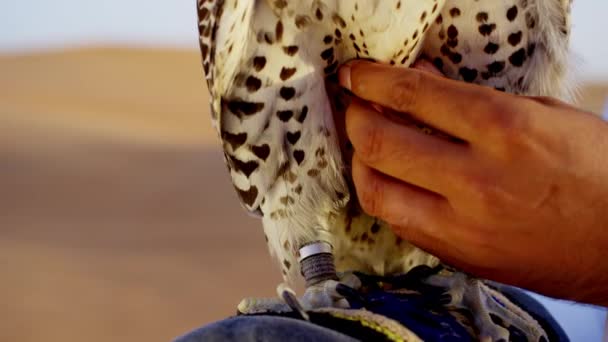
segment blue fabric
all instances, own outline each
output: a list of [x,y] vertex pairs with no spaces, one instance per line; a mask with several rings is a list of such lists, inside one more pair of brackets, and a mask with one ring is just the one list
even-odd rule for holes
[[[293,318],[261,315],[263,316],[240,316],[213,323],[203,327],[175,340],[175,342],[232,341],[282,341],[333,341],[337,342],[358,340],[345,334],[318,325]],[[471,340],[467,334],[463,334],[462,327],[455,322],[449,315],[438,314],[435,306],[437,301],[417,296],[407,298],[390,296],[385,293],[368,293],[367,298],[378,303],[374,308],[375,312],[385,314],[390,317],[397,318],[424,340],[431,341],[456,341]],[[503,294],[526,310],[537,319],[549,334],[549,341],[568,341],[567,336],[544,307],[537,301],[521,290],[513,287],[498,284],[494,284]],[[321,321],[317,316],[316,321]]]
[[175,340],[175,342],[210,342],[214,341],[231,342],[255,342],[259,341],[278,342],[284,342],[289,341],[300,342],[316,341],[323,342],[349,342],[358,341],[351,337],[317,325],[296,319],[274,316],[239,316],[220,321],[201,328]]
[[[219,341],[280,341],[284,340],[297,341],[343,341],[362,340],[378,341],[389,340],[396,334],[405,336],[413,333],[425,341],[474,341],[476,337],[472,312],[459,306],[452,305],[452,299],[445,289],[425,283],[427,277],[440,271],[442,267],[431,268],[427,266],[418,266],[406,274],[394,276],[382,277],[356,273],[363,285],[357,290],[342,285],[335,289],[349,301],[351,308],[347,310],[337,309],[313,310],[307,312],[311,322],[302,321],[296,311],[275,311],[272,305],[267,311],[261,311],[211,324],[181,338],[175,341],[182,342]],[[510,341],[528,341],[532,336],[538,340],[538,330],[526,330],[539,324],[545,332],[539,341],[559,341],[568,341],[567,335],[547,310],[540,303],[520,289],[493,282],[486,282],[483,294],[494,293],[504,296],[497,304],[514,308],[519,307],[533,317],[536,322],[531,321],[529,325],[514,325],[504,322],[497,310],[490,314],[494,323],[508,329],[510,334]]]
[[564,330],[546,308],[537,300],[520,289],[515,287],[498,284],[494,285],[506,296],[512,301],[524,309],[542,325],[549,335],[550,341],[558,341],[562,342],[569,341],[569,338]]

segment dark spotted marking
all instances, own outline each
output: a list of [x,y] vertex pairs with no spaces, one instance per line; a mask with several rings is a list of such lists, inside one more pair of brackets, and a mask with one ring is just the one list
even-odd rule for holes
[[520,67],[523,65],[526,59],[526,52],[524,48],[521,48],[515,52],[509,57],[509,61],[513,66]]
[[248,91],[251,92],[255,92],[260,89],[262,83],[261,80],[253,76],[249,76],[246,80],[245,84]]
[[518,31],[518,32],[510,34],[508,37],[508,41],[511,46],[516,46],[521,42],[523,33],[521,32],[523,31]]
[[264,161],[266,161],[266,160],[270,154],[270,148],[268,144],[264,144],[260,146],[250,146],[250,149],[255,156]]
[[282,9],[286,7],[287,5],[287,0],[275,0],[274,4],[277,9]]
[[208,55],[208,51],[209,51],[208,45],[204,44],[202,44],[201,47],[201,51],[203,60],[206,60]]
[[230,160],[232,164],[232,166],[235,171],[243,173],[244,175],[248,177],[259,168],[259,163],[255,161],[251,161],[245,162],[238,159],[232,156],[230,156]]
[[284,31],[284,27],[282,22],[283,21],[279,20],[276,25],[275,30],[275,37],[276,41],[281,41],[283,36]]
[[462,77],[465,82],[472,82],[476,79],[478,75],[478,71],[475,69],[473,69],[465,67],[461,67],[459,70],[459,73]]
[[420,21],[421,23],[425,21],[423,20],[425,20],[427,16],[427,12],[425,11],[423,11],[422,15],[421,13]]
[[297,119],[298,122],[303,123],[307,116],[308,112],[309,111],[308,106],[304,105],[302,109],[298,118]]
[[291,87],[282,87],[279,92],[280,96],[286,101],[288,101],[292,99],[294,97],[296,92],[295,88]]
[[376,222],[374,222],[371,227],[370,230],[371,233],[373,234],[377,234],[380,230],[380,225]]
[[455,17],[459,17],[461,14],[461,12],[459,8],[453,7],[455,8],[450,9],[449,13],[450,13],[451,16],[455,18]]
[[265,67],[266,63],[266,58],[263,56],[256,56],[258,57],[254,57],[253,62],[254,69],[259,72],[260,71]]
[[281,80],[285,81],[292,77],[296,72],[298,70],[295,68],[289,68],[283,67],[280,73],[280,76]]
[[487,66],[488,72],[489,72],[494,75],[499,73],[504,70],[505,64],[505,62],[503,61],[495,61]]
[[334,54],[334,50],[333,47],[331,47],[329,48],[324,50],[320,55],[323,60],[327,60],[331,58]]
[[297,132],[288,132],[286,133],[286,137],[290,144],[295,145],[299,140],[301,136],[301,132],[299,131],[295,131]]
[[222,131],[221,134],[223,142],[224,141],[231,145],[233,151],[237,149],[245,143],[247,139],[247,133],[243,133],[233,134],[226,131]]
[[295,202],[295,201],[292,197],[288,196],[285,196],[280,198],[280,202],[284,205],[294,204]]
[[491,55],[496,53],[499,49],[499,45],[491,42],[490,42],[485,46],[484,51],[484,52]]
[[295,150],[293,153],[293,155],[295,159],[299,166],[302,163],[305,157],[305,152],[302,150]]
[[248,102],[244,101],[234,100],[227,103],[228,108],[232,113],[240,118],[244,115],[249,116],[257,113],[264,109],[264,103],[260,102]]
[[323,40],[323,41],[325,44],[329,44],[333,42],[333,36],[329,35],[326,35]]
[[451,50],[448,56],[448,57],[453,64],[459,64],[462,60],[462,56],[461,54],[456,52],[451,52]]
[[287,260],[283,260],[283,263],[285,267],[289,270],[291,267],[291,263]]
[[292,45],[291,46],[287,46],[283,47],[283,52],[289,56],[293,56],[297,53],[299,49],[298,46]]
[[301,193],[303,189],[302,185],[299,185],[294,188],[294,192],[297,194],[301,194]]
[[316,169],[310,169],[307,173],[307,175],[314,178],[315,177],[317,177],[320,173],[320,171]]
[[342,37],[342,33],[341,32],[337,27],[334,32],[335,37],[339,39]]
[[315,11],[315,15],[318,20],[322,20],[323,18],[323,14],[320,8],[317,8],[316,13]]
[[439,15],[438,15],[435,21],[438,24],[442,24],[443,22],[443,18],[441,14]]
[[492,23],[494,24],[484,24],[480,25],[478,29],[480,34],[484,36],[489,36],[496,28],[496,24]]
[[276,176],[277,178],[282,177],[287,174],[288,170],[289,172],[290,165],[289,161],[284,161],[280,166],[278,170],[277,169],[277,174]]
[[443,60],[440,57],[436,57],[433,61],[434,66],[439,70],[442,71],[443,69],[444,64]]
[[361,241],[364,242],[368,240],[369,236],[367,232],[364,232],[361,236]]
[[343,19],[343,18],[339,16],[340,15],[334,13],[332,16],[332,19],[334,23],[338,25],[342,28],[346,28],[346,23]]
[[281,121],[286,122],[290,120],[293,116],[293,111],[291,110],[280,110],[282,111],[277,111],[277,115]]
[[257,197],[258,193],[258,189],[254,186],[249,186],[251,187],[247,190],[242,190],[238,188],[236,188],[238,196],[242,201],[244,203],[250,207],[253,205]]
[[447,30],[447,32],[448,38],[453,39],[457,38],[458,34],[458,30],[457,29],[454,25],[450,25]]
[[507,14],[507,19],[512,22],[513,21],[515,20],[518,14],[518,10],[517,5],[515,5],[508,9]]
[[308,26],[311,22],[311,18],[305,15],[297,15],[295,18],[295,22],[296,26],[298,29],[302,29]]
[[489,16],[487,12],[479,12],[476,16],[476,20],[480,23],[485,23],[489,20]]
[[270,37],[270,33],[266,32],[265,34],[264,32],[264,39],[267,44],[273,44],[273,40],[271,36]]
[[199,15],[200,21],[202,21],[207,20],[210,13],[210,12],[207,8],[203,6],[202,9],[200,6],[198,12],[198,17]]
[[527,28],[531,29],[535,27],[536,23],[536,21],[532,14],[530,12],[526,12],[526,24]]

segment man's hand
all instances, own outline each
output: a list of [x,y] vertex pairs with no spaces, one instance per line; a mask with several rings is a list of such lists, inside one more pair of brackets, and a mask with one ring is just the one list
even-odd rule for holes
[[[487,88],[446,79],[429,71],[396,68],[356,60],[340,70],[340,83],[360,98],[348,108],[346,119],[347,133],[354,147],[353,174],[359,200],[367,213],[381,218],[393,226],[397,234],[453,265],[473,274],[563,298],[608,306],[608,125],[595,116],[553,99],[515,96]],[[389,110],[403,113],[461,140],[457,142],[425,134],[382,113]],[[378,112],[378,104],[386,109]],[[420,69],[430,69],[426,63]]]

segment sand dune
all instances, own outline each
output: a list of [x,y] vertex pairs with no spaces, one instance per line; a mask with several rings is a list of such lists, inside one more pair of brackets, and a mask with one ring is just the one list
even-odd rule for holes
[[258,221],[250,218],[241,210],[232,189],[207,116],[207,101],[196,53],[175,51],[87,50],[65,53],[0,59],[0,264],[4,274],[0,286],[3,300],[0,309],[0,341],[123,341],[166,341],[201,324],[233,314],[240,297],[247,295],[274,295],[274,287],[279,279],[267,253]]
[[[0,286],[3,302],[0,306],[0,341],[165,341],[201,324],[232,314],[239,299],[246,295],[272,295],[278,276],[266,252],[258,220],[250,218],[241,210],[228,180],[208,118],[208,106],[197,53],[192,51],[117,49],[90,49],[26,56],[0,57],[0,261],[3,276]],[[584,92],[584,106],[598,112],[608,88],[597,85]]]

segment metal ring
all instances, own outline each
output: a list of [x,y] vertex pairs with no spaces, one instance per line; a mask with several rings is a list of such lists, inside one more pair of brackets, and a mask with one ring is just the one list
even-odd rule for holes
[[299,262],[313,255],[325,253],[332,254],[332,247],[328,242],[319,241],[304,246],[299,249],[300,255]]

